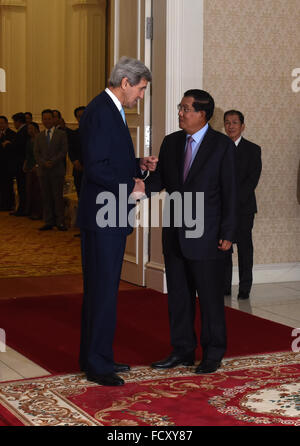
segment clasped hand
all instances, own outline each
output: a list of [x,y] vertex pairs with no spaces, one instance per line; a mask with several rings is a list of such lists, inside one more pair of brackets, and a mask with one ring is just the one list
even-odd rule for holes
[[[152,172],[156,170],[158,159],[157,157],[153,156],[148,156],[150,157],[145,157],[140,159],[140,166],[141,170],[146,171]],[[138,200],[142,198],[145,194],[145,185],[143,180],[138,178],[135,178],[135,186],[132,192],[131,196],[134,200]]]
[[148,170],[151,172],[155,171],[157,166],[158,158],[154,156],[148,156],[150,157],[145,157],[140,159],[140,168],[144,171]]

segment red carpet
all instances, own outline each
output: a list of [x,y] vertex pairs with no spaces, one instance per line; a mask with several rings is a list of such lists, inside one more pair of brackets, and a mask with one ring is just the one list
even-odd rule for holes
[[[191,434],[192,426],[300,426],[299,396],[300,386],[300,373],[299,354],[290,352],[281,352],[224,359],[218,372],[210,375],[196,375],[193,367],[177,367],[173,369],[160,371],[145,367],[135,367],[128,373],[122,374],[127,385],[108,388],[86,381],[84,374],[55,375],[41,378],[0,383],[0,425],[7,426],[127,426],[127,432],[141,432],[131,428],[135,426],[157,426],[155,440],[160,431],[159,440],[166,439],[166,427],[187,426]],[[107,430],[100,429],[97,434],[98,441],[113,439],[112,434],[125,431],[113,429]],[[179,440],[188,439],[181,428],[172,432],[180,435]],[[132,439],[128,443],[145,444],[143,436],[141,443]],[[199,439],[203,437],[203,432],[199,433]]]
[[[81,295],[72,295],[13,299],[0,301],[0,327],[6,331],[6,344],[21,353],[52,373],[71,373],[79,371],[78,362],[80,331]],[[119,296],[117,332],[115,342],[115,359],[120,362],[126,362],[132,365],[147,365],[155,360],[159,360],[170,353],[167,301],[167,296],[149,289],[130,291],[120,291]],[[228,336],[228,348],[226,356],[229,357],[268,352],[287,351],[291,349],[291,328],[250,315],[230,308],[226,308]],[[196,355],[198,360],[201,356],[200,348]],[[196,321],[200,321],[198,312]]]

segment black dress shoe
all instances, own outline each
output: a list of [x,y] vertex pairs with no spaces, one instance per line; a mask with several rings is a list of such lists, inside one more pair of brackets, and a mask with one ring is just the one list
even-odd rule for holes
[[24,217],[29,215],[25,212],[19,211],[14,211],[16,212],[12,212],[9,214],[17,217]]
[[195,372],[195,373],[200,374],[206,374],[213,373],[220,367],[221,363],[222,362],[211,360],[203,360],[196,369]]
[[116,374],[115,373],[103,374],[95,375],[97,374],[93,374],[87,373],[86,377],[88,381],[91,381],[103,386],[119,386],[124,385],[124,380]]
[[179,365],[190,366],[194,365],[194,360],[195,358],[194,353],[190,353],[190,354],[183,356],[172,354],[168,357],[166,359],[156,362],[152,363],[151,366],[153,368],[163,369],[167,369],[175,367]]
[[40,231],[45,231],[54,229],[53,228],[53,226],[49,224],[47,224],[39,228]]
[[57,229],[60,231],[67,231],[66,225],[65,227],[62,223],[61,225],[57,225]]
[[249,299],[249,292],[240,291],[238,294],[238,297],[237,298],[241,300],[244,300]]
[[126,364],[116,363],[114,363],[114,372],[116,373],[129,372],[130,370],[130,366]]

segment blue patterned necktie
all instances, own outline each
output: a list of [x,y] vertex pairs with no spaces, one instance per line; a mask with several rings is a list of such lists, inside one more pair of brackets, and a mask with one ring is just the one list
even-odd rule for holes
[[125,113],[123,107],[122,107],[120,111],[122,117],[125,125],[126,125],[126,120]]

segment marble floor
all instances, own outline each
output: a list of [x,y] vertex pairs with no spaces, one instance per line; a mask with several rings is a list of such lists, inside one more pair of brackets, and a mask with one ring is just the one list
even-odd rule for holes
[[[241,301],[237,300],[237,286],[233,286],[233,290],[232,297],[225,297],[225,304],[230,307],[279,323],[286,325],[292,328],[300,328],[300,281],[295,282],[276,283],[266,284],[259,284],[253,285],[250,299],[246,301]],[[46,370],[35,364],[9,347],[6,347],[6,351],[2,353],[3,346],[0,342],[0,381],[6,381],[45,376],[49,374]]]

